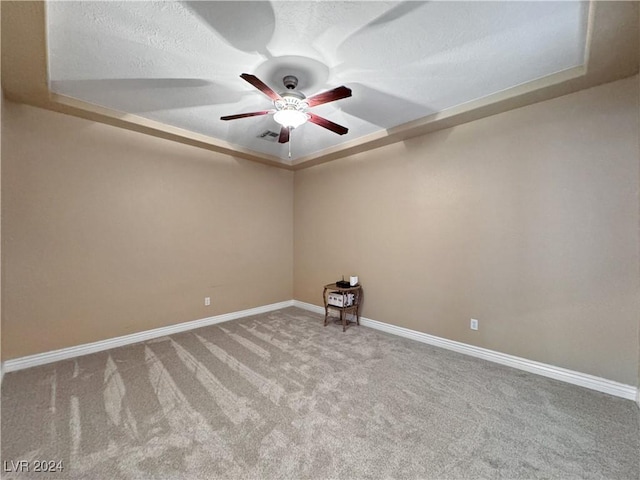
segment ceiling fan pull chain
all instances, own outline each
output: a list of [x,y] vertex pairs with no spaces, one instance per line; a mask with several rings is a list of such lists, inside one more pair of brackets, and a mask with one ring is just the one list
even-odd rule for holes
[[290,160],[291,158],[291,145],[292,139],[290,134],[291,132],[291,127],[288,127],[289,131],[289,142],[287,142],[288,144],[288,156]]

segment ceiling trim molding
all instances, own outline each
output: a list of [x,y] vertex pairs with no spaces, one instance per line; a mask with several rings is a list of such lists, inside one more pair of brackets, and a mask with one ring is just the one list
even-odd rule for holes
[[[321,151],[311,156],[303,157],[293,162],[294,169],[306,168],[340,158],[409,139],[439,130],[448,128],[541,101],[538,97],[542,96],[544,100],[570,93],[563,86],[570,80],[585,76],[587,69],[583,66],[579,66],[551,75],[448,109],[436,113],[381,132],[377,132],[345,144]],[[547,92],[541,93],[545,89],[556,90]]]
[[461,124],[634,75],[638,73],[639,55],[639,2],[618,1],[592,1],[590,5],[584,65],[550,75],[426,117],[303,157],[293,162],[273,156],[266,155],[211,137],[182,129],[138,116],[117,111],[49,91],[46,34],[46,11],[44,1],[1,1],[2,89],[7,99],[111,125],[228,155],[288,170],[299,170]]
[[60,94],[51,93],[44,99],[31,96],[16,95],[5,91],[4,95],[7,100],[70,115],[88,120],[121,128],[196,147],[288,170],[293,170],[292,166],[275,157],[268,156],[204,135],[131,114],[114,110]]
[[50,92],[49,99],[51,108],[61,112],[83,117],[90,120],[101,122],[182,143],[233,156],[237,156],[260,163],[287,169],[293,169],[290,165],[284,164],[280,158],[256,153],[248,149],[201,134],[169,125],[160,122],[135,115],[110,109],[71,97]]

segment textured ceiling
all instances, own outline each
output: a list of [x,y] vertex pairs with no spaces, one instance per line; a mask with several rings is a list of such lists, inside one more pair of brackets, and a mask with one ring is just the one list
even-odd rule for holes
[[313,112],[350,129],[343,137],[308,122],[292,132],[292,159],[309,156],[396,126],[584,64],[589,4],[575,1],[497,2],[265,2],[60,2],[46,4],[50,91],[109,108],[133,114],[228,142],[242,148],[288,161],[288,146],[259,137],[264,131],[280,131],[271,115],[223,122],[220,116],[272,108],[269,99],[238,76],[245,72],[255,74],[276,91],[283,91],[282,76],[289,74],[299,76],[298,88],[308,96],[343,84],[352,89],[353,97],[312,108]]

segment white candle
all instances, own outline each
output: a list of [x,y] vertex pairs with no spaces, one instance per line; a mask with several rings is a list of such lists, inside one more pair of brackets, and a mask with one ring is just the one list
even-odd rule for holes
[[357,285],[358,283],[358,276],[351,276],[350,279],[350,285],[353,286]]

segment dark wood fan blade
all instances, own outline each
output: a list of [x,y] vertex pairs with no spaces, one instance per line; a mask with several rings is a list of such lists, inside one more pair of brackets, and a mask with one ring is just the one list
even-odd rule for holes
[[322,104],[349,97],[352,95],[352,90],[344,86],[340,86],[326,92],[323,92],[312,96],[306,99],[306,101],[309,105],[309,107],[313,107]]
[[285,143],[289,142],[290,136],[290,131],[289,127],[282,126],[281,129],[279,139],[279,143]]
[[231,120],[255,116],[265,115],[274,112],[274,110],[264,110],[266,111],[261,111],[246,113],[232,115],[220,117],[221,120]]
[[324,118],[311,113],[307,113],[309,116],[309,121],[318,125],[334,132],[340,135],[344,135],[344,134],[348,133],[348,128],[345,127],[330,121]]
[[263,82],[255,76],[251,74],[244,73],[239,76],[242,78],[253,86],[261,91],[271,99],[274,101],[281,99],[281,96],[273,90]]

